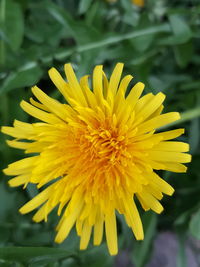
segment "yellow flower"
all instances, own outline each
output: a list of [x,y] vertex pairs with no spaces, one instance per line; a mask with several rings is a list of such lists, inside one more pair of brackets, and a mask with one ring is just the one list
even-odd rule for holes
[[42,121],[31,124],[16,120],[13,127],[3,127],[2,131],[16,139],[7,142],[11,147],[22,149],[30,156],[11,164],[4,170],[5,174],[15,176],[9,181],[9,185],[13,187],[31,183],[36,184],[39,189],[45,185],[45,189],[21,208],[20,213],[25,214],[39,207],[33,218],[34,222],[46,221],[48,215],[54,208],[58,206],[58,214],[61,218],[57,228],[56,242],[61,243],[68,235],[74,224],[80,239],[80,249],[87,249],[92,230],[94,231],[93,240],[94,245],[99,245],[102,240],[105,225],[105,232],[109,251],[111,255],[117,254],[118,250],[117,240],[116,211],[123,214],[128,225],[132,230],[137,240],[142,240],[144,237],[142,223],[135,202],[136,197],[145,211],[150,209],[160,214],[163,208],[159,201],[163,198],[163,194],[173,195],[174,189],[153,170],[166,170],[176,172],[185,172],[186,168],[183,164],[191,161],[191,155],[183,153],[189,150],[188,144],[170,140],[183,134],[183,129],[173,130],[159,133],[155,133],[155,129],[179,119],[179,113],[172,112],[161,115],[165,96],[162,92],[155,95],[149,93],[141,97],[145,85],[139,81],[128,94],[127,88],[133,77],[128,75],[121,79],[123,64],[119,62],[114,69],[109,81],[103,71],[103,66],[99,65],[94,68],[92,79],[92,91],[88,82],[89,75],[83,77],[78,81],[70,64],[65,65],[66,82],[55,68],[50,69],[49,74],[52,81],[67,101],[64,105],[48,96],[36,86],[32,87],[32,92],[39,102],[31,98],[29,103],[22,101],[21,106],[28,114]]
[[143,7],[144,5],[144,0],[132,0],[132,3],[140,7]]

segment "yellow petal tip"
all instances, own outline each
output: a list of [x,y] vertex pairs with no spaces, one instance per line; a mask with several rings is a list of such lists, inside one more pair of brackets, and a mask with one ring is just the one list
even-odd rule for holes
[[53,73],[56,69],[53,67],[49,69],[48,72],[49,74]]
[[171,187],[171,189],[168,193],[169,196],[172,196],[173,195],[175,191],[174,188]]
[[22,206],[19,210],[19,211],[21,214],[25,214],[26,213],[24,209],[23,208]]
[[2,170],[5,175],[9,175],[9,173],[8,168],[6,168]]
[[58,244],[62,243],[63,241],[61,238],[56,236],[54,241]]

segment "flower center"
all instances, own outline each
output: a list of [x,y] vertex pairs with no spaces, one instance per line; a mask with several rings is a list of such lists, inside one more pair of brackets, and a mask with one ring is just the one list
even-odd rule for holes
[[90,127],[87,127],[85,131],[82,135],[80,139],[80,151],[87,154],[87,158],[89,161],[93,161],[98,164],[99,163],[107,166],[110,165],[114,165],[121,162],[122,158],[126,154],[127,146],[126,139],[124,135],[120,136],[117,130],[116,129],[99,127],[95,129]]

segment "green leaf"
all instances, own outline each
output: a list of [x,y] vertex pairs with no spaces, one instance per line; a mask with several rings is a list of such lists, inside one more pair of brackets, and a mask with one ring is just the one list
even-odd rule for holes
[[112,34],[112,35],[101,40],[88,43],[81,45],[78,46],[72,49],[67,49],[66,52],[56,53],[55,57],[60,60],[69,56],[76,52],[80,53],[86,51],[93,49],[99,48],[103,49],[102,48],[109,45],[119,45],[119,43],[126,40],[133,39],[137,37],[161,32],[167,32],[171,31],[168,24],[161,24],[161,25],[149,27],[143,29],[130,32],[122,34]]
[[3,247],[1,248],[0,249],[0,259],[8,261],[12,261],[31,263],[45,261],[45,263],[58,260],[61,259],[65,259],[71,257],[75,257],[74,253],[64,249],[55,248],[43,247]]
[[182,44],[190,40],[192,36],[192,33],[188,24],[182,17],[176,14],[174,14],[169,17],[169,19],[170,23],[175,36],[174,41],[172,38],[172,43],[177,44],[175,43]]
[[[146,51],[148,49],[155,39],[155,33],[151,34],[150,34],[142,36],[137,37],[133,39],[132,43],[137,51],[142,52]],[[141,15],[140,19],[139,24],[138,30],[144,28],[148,27],[150,23],[149,16],[148,18],[147,14],[143,14],[145,15]]]
[[9,229],[5,228],[6,227],[1,227],[1,224],[0,226],[0,243],[6,243],[4,242],[8,241],[10,234],[10,233]]
[[176,265],[178,267],[187,267],[187,264],[186,249],[185,245],[186,241],[186,236],[185,232],[183,233],[179,233],[178,236],[178,249]]
[[131,1],[121,0],[121,4],[123,9],[127,11],[129,11],[133,9],[133,7],[132,9],[133,5]]
[[89,26],[85,23],[82,21],[74,20],[67,11],[56,6],[57,5],[50,4],[47,8],[48,12],[54,17],[56,21],[63,25],[66,30],[66,34],[70,37],[73,37],[78,44],[88,43],[89,42],[95,40],[95,41],[99,39],[99,33],[93,26]]
[[187,42],[189,43],[182,44],[174,47],[174,51],[176,60],[179,66],[182,67],[186,67],[191,60],[192,60],[193,50],[193,43],[191,42]]
[[79,6],[79,14],[83,14],[86,13],[86,12],[89,8],[92,2],[92,0],[81,0]]
[[[2,222],[4,218],[5,218],[7,214],[6,212],[7,212],[12,209],[14,205],[13,206],[13,202],[16,203],[15,200],[16,202],[16,193],[10,194],[5,184],[1,182],[0,185],[0,203],[6,203],[6,205],[0,205],[0,214],[1,222]],[[1,241],[1,236],[0,239]]]
[[0,30],[3,34],[1,35],[4,36],[5,40],[9,45],[13,51],[17,51],[21,45],[22,41],[23,41],[24,29],[24,23],[23,14],[20,5],[12,0],[0,0],[0,8],[1,6],[0,13]]
[[195,238],[200,240],[200,208],[192,217],[189,224],[189,230],[190,232]]
[[136,243],[134,248],[133,251],[134,255],[133,256],[133,262],[135,263],[136,267],[140,267],[144,266],[144,262],[145,263],[150,252],[150,246],[152,242],[152,240],[156,230],[157,218],[155,214],[147,212],[148,213],[145,213],[142,219],[144,227],[144,231],[145,235],[144,240],[141,242]]
[[108,252],[107,247],[107,246],[104,241],[104,243],[97,247],[90,247],[86,250],[81,252],[80,254],[82,266],[93,267],[107,267],[114,266],[114,257],[111,257]]
[[200,81],[193,81],[189,82],[181,84],[181,89],[184,90],[198,90],[200,87]]
[[174,222],[174,225],[178,227],[179,227],[184,224],[188,223],[189,220],[191,215],[196,209],[198,207],[194,206],[196,207],[193,207],[189,209],[188,209],[182,213],[179,214],[179,215]]
[[162,24],[158,26],[146,27],[146,28],[135,31],[135,30],[131,32],[123,34],[118,34],[108,37],[103,40],[99,41],[89,44],[83,45],[78,48],[79,53],[80,52],[95,48],[113,44],[118,43],[122,41],[132,39],[137,37],[151,34],[159,32],[168,32],[169,30],[169,25],[167,24]]
[[16,71],[17,72],[10,73],[8,76],[5,80],[1,89],[0,94],[7,92],[14,89],[21,88],[19,87],[31,86],[38,82],[38,81],[41,77],[43,73],[42,69],[34,62],[30,62]]
[[190,153],[192,153],[193,154],[198,148],[200,137],[200,135],[199,128],[200,130],[199,119],[197,118],[191,121],[191,125],[189,131],[189,139],[190,149]]
[[70,15],[65,9],[61,8],[58,6],[52,3],[47,4],[49,5],[44,6],[54,19],[60,23],[66,29],[68,37],[69,36],[73,36],[75,39],[76,35],[72,27],[73,26],[75,22],[74,21]]
[[188,22],[186,22],[184,18],[181,16],[177,14],[173,14],[169,16],[169,20],[170,24],[173,34],[173,36],[170,36],[166,38],[161,39],[159,43],[162,44],[166,45],[170,45],[183,44],[187,42],[191,39],[193,34],[189,26]]
[[181,124],[186,121],[192,120],[192,119],[200,117],[200,107],[196,107],[196,108],[190,110],[184,111],[186,112],[181,113],[181,118],[178,120],[172,123],[165,125],[167,126],[160,127],[160,129],[165,129],[171,127],[175,125]]
[[103,7],[102,7],[105,3],[102,1],[93,1],[93,2],[90,7],[85,14],[85,21],[88,26],[92,26],[98,28],[102,28],[103,21],[102,20],[102,15],[101,15],[104,11],[103,12]]
[[191,38],[191,32],[190,27],[189,27],[187,22],[181,16],[177,14],[173,14],[169,16],[169,20],[172,28],[172,30],[176,36],[177,36],[183,40],[185,40]]

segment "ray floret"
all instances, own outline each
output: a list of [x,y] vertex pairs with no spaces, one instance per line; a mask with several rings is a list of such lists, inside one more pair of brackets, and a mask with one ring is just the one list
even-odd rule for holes
[[144,83],[138,82],[130,90],[126,90],[133,77],[129,75],[122,78],[123,64],[117,63],[109,80],[100,65],[95,67],[92,76],[92,82],[89,83],[89,74],[78,80],[71,65],[67,63],[64,68],[66,76],[66,81],[55,68],[50,69],[49,74],[51,80],[63,96],[65,102],[61,103],[46,94],[35,85],[32,89],[35,99],[31,98],[29,103],[25,101],[20,102],[22,109],[39,121],[31,124],[15,120],[13,127],[2,127],[2,132],[15,138],[7,141],[8,145],[15,148],[24,150],[27,157],[11,164],[4,170],[5,175],[15,176],[8,181],[11,187],[22,186],[26,187],[28,183],[35,184],[42,191],[36,196],[19,209],[22,215],[37,209],[32,219],[36,222],[47,221],[49,213],[57,207],[60,220],[57,226],[55,240],[58,244],[64,241],[74,226],[80,239],[80,249],[86,249],[89,243],[92,232],[94,245],[100,245],[105,231],[108,248],[111,255],[116,255],[118,251],[116,213],[123,214],[127,224],[132,230],[137,240],[142,240],[144,236],[142,224],[135,200],[138,199],[142,207],[146,211],[150,209],[160,214],[164,209],[160,202],[164,194],[172,196],[174,189],[157,174],[157,170],[166,170],[174,172],[186,172],[187,167],[183,164],[191,161],[188,144],[173,140],[184,133],[184,129],[174,130],[156,133],[157,129],[179,119],[180,115],[176,112],[162,113],[165,97],[164,93],[142,95],[144,90]]

